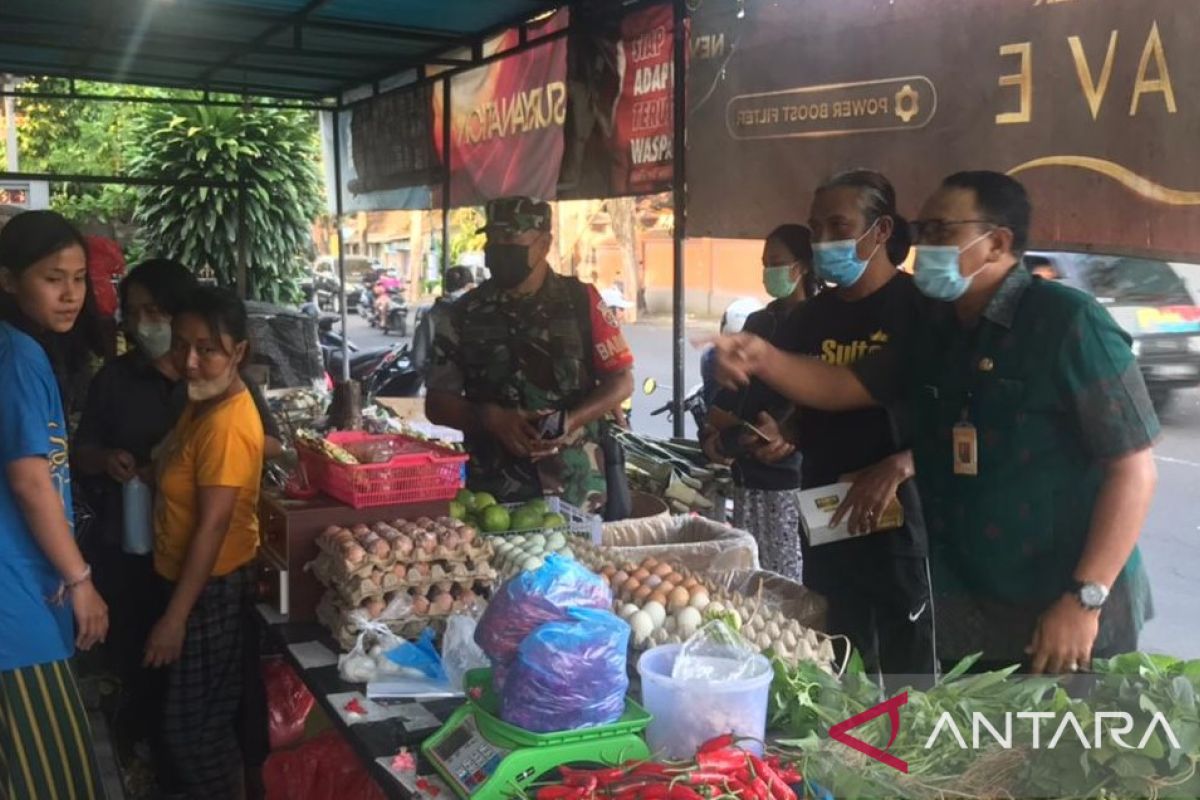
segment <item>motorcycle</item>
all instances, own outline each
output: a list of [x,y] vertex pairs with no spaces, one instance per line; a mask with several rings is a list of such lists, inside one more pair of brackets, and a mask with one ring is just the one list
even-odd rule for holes
[[[323,316],[318,323],[318,337],[325,369],[328,374],[340,380],[342,375],[343,336],[332,328],[338,318],[334,316]],[[352,342],[347,342],[346,347],[350,355],[350,379],[362,381],[370,376],[393,350],[393,347],[379,347],[362,350]]]
[[424,376],[413,366],[410,345],[404,344],[392,350],[364,382],[364,391],[366,398],[385,397],[415,397],[419,395],[424,383]]
[[[682,411],[691,415],[698,431],[703,430],[709,411],[703,390],[703,382],[692,387],[683,399]],[[650,417],[666,414],[669,421],[674,422],[675,416],[674,402],[673,399],[649,413]],[[655,378],[647,378],[643,385],[643,393],[647,396],[654,394],[659,387]]]

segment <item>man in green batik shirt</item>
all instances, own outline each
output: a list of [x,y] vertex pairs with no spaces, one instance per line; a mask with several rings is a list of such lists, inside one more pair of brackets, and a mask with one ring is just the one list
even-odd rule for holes
[[[910,419],[918,488],[928,528],[939,653],[947,662],[981,650],[987,668],[1024,661],[1035,672],[1085,669],[1092,658],[1133,650],[1150,607],[1149,586],[1136,545],[1157,480],[1150,447],[1160,430],[1127,335],[1091,296],[1030,275],[1021,264],[1032,212],[1024,189],[1016,180],[994,172],[971,172],[952,175],[927,202],[917,223],[916,284],[930,299],[906,351],[889,351],[845,369],[781,352],[750,336],[727,337],[718,343],[718,368],[724,380],[737,383],[755,375],[799,404],[831,411],[886,404]],[[880,514],[886,497],[857,497],[869,514]]]
[[519,502],[552,493],[594,514],[604,511],[606,501],[605,462],[600,443],[610,423],[607,418],[632,392],[632,357],[615,319],[593,286],[553,273],[547,260],[552,240],[550,205],[523,197],[508,197],[488,203],[485,256],[492,278],[459,300],[436,320],[425,413],[431,422],[464,431],[469,456],[468,485],[473,491],[488,491],[501,502]]

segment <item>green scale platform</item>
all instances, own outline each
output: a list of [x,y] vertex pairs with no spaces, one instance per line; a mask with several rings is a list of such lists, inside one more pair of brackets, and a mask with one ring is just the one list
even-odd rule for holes
[[652,718],[640,705],[627,698],[625,714],[611,725],[562,732],[539,734],[503,722],[499,717],[499,699],[492,690],[492,670],[475,670],[466,674],[464,683],[469,696],[479,694],[478,699],[468,699],[437,732],[428,738],[422,746],[422,752],[457,795],[464,800],[498,800],[519,795],[543,776],[561,766],[576,764],[583,765],[615,766],[630,760],[645,760],[651,756],[642,735]]

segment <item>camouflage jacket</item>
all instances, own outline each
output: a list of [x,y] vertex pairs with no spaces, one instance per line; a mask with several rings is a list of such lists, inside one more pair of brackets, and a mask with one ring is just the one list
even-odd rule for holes
[[[569,410],[577,406],[595,387],[586,289],[578,280],[550,273],[540,291],[529,297],[501,291],[490,280],[468,294],[436,319],[428,389],[461,395],[473,403],[488,403],[524,411]],[[465,437],[469,454],[468,485],[474,491],[491,492],[502,502],[514,502],[550,494],[560,494],[565,501],[596,513],[603,510],[606,498],[603,456],[599,444],[603,424],[594,422],[573,434],[557,456],[535,462],[510,455],[501,444],[484,434],[470,433]]]

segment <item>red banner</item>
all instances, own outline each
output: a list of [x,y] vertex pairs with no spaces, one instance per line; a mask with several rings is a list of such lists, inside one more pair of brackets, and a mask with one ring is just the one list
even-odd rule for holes
[[[451,206],[477,205],[489,199],[512,195],[525,195],[547,200],[554,199],[563,152],[563,131],[567,110],[566,64],[567,40],[563,37],[498,60],[486,66],[451,77],[451,132],[450,136]],[[442,94],[439,86],[432,96],[435,145],[444,164]],[[563,29],[567,24],[567,13],[562,10],[539,26],[530,26],[530,40]],[[512,49],[518,45],[518,32],[513,30],[486,43],[484,57]]]
[[618,55],[618,67],[621,74],[621,90],[614,119],[612,192],[617,195],[648,194],[669,189],[672,181],[674,64],[673,57],[673,18],[671,5],[663,4],[629,14],[622,19]]

